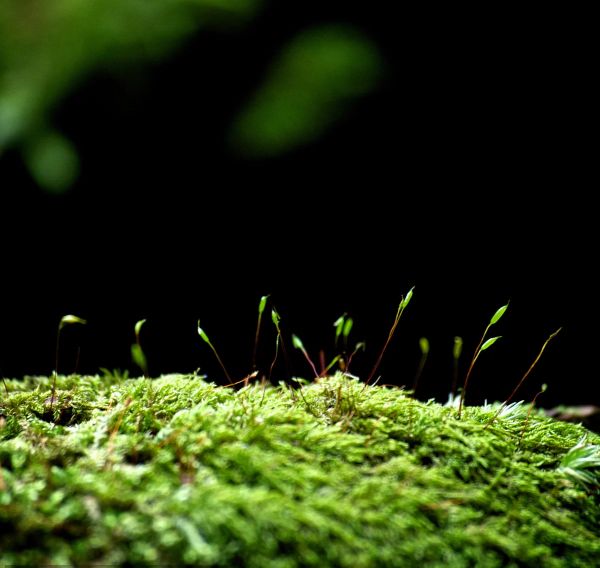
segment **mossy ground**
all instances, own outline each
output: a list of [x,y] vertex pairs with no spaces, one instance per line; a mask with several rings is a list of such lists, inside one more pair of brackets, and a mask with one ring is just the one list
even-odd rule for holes
[[0,398],[0,565],[170,565],[284,567],[305,566],[538,566],[592,566],[600,559],[600,500],[596,485],[580,484],[560,463],[585,434],[589,444],[598,444],[600,437],[579,426],[550,419],[524,405],[508,407],[489,428],[484,427],[498,407],[467,407],[460,421],[454,407],[416,401],[400,389],[368,386],[342,374],[303,386],[302,390],[256,384],[239,389],[217,387],[194,375],[171,375],[152,380],[105,377],[58,377],[57,402],[49,409],[50,379],[38,378],[7,382],[11,395]]

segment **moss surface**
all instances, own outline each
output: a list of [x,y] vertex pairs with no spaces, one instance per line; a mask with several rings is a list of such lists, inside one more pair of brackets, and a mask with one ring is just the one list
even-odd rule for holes
[[[50,381],[46,377],[7,382],[10,394],[0,400],[0,564],[73,565],[330,566],[408,566],[412,565],[477,566],[591,566],[600,558],[597,447],[600,437],[577,425],[554,421],[521,404],[508,407],[486,428],[498,406],[467,407],[460,422],[454,407],[415,401],[403,390],[369,386],[341,375],[304,385],[302,389],[253,385],[237,390],[215,386],[194,375],[171,375],[152,380],[105,377],[59,377],[57,400],[50,409]],[[593,458],[582,462],[577,451]]]

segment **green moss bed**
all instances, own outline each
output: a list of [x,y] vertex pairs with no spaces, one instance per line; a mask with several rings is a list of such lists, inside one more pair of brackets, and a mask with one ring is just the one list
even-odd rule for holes
[[403,389],[364,385],[357,378],[339,375],[297,387],[254,384],[242,388],[220,387],[196,375],[170,375],[151,380],[106,375],[58,377],[56,399],[50,408],[51,379],[37,378],[7,381],[9,393],[0,397],[0,565],[50,566],[241,566],[266,567],[325,566],[594,566],[600,564],[599,520],[600,437],[579,425],[556,421],[526,404],[509,405],[489,424],[500,405],[466,407],[459,421],[456,406],[416,401]]

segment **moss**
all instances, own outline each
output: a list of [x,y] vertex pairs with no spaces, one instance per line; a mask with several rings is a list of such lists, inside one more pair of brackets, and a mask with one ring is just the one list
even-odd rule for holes
[[254,384],[237,391],[207,383],[196,375],[171,375],[152,380],[105,377],[58,377],[58,401],[49,415],[50,380],[45,377],[9,382],[10,395],[0,400],[0,565],[172,565],[284,567],[305,566],[404,566],[417,564],[453,566],[591,566],[600,556],[600,543],[596,537],[600,518],[597,469],[590,469],[584,484],[563,467],[567,454],[586,436],[586,444],[598,444],[600,437],[577,425],[555,421],[518,404],[505,408],[494,423],[486,428],[498,405],[466,408],[459,422],[455,407],[417,401],[403,390],[368,386],[351,377],[339,375],[295,389]]

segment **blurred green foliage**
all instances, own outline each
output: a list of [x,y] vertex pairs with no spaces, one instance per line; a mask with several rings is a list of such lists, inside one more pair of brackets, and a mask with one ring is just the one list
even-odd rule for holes
[[[0,152],[11,147],[20,148],[31,174],[41,187],[57,193],[69,188],[77,177],[79,166],[76,148],[53,127],[53,113],[63,98],[95,72],[117,72],[166,58],[186,38],[204,28],[245,24],[258,12],[263,0],[93,0],[3,0],[0,4]],[[348,101],[370,90],[375,84],[381,69],[381,61],[375,47],[357,31],[339,25],[307,30],[291,41],[274,63],[268,76],[245,110],[241,110],[233,124],[231,134],[232,146],[251,156],[276,155],[315,138],[341,114]]]
[[341,115],[350,101],[370,91],[377,81],[382,67],[380,57],[373,44],[356,31],[345,26],[327,26],[308,30],[292,40],[277,59],[263,85],[237,120],[233,129],[233,140],[243,152],[252,155],[273,155],[307,142],[319,135]]

